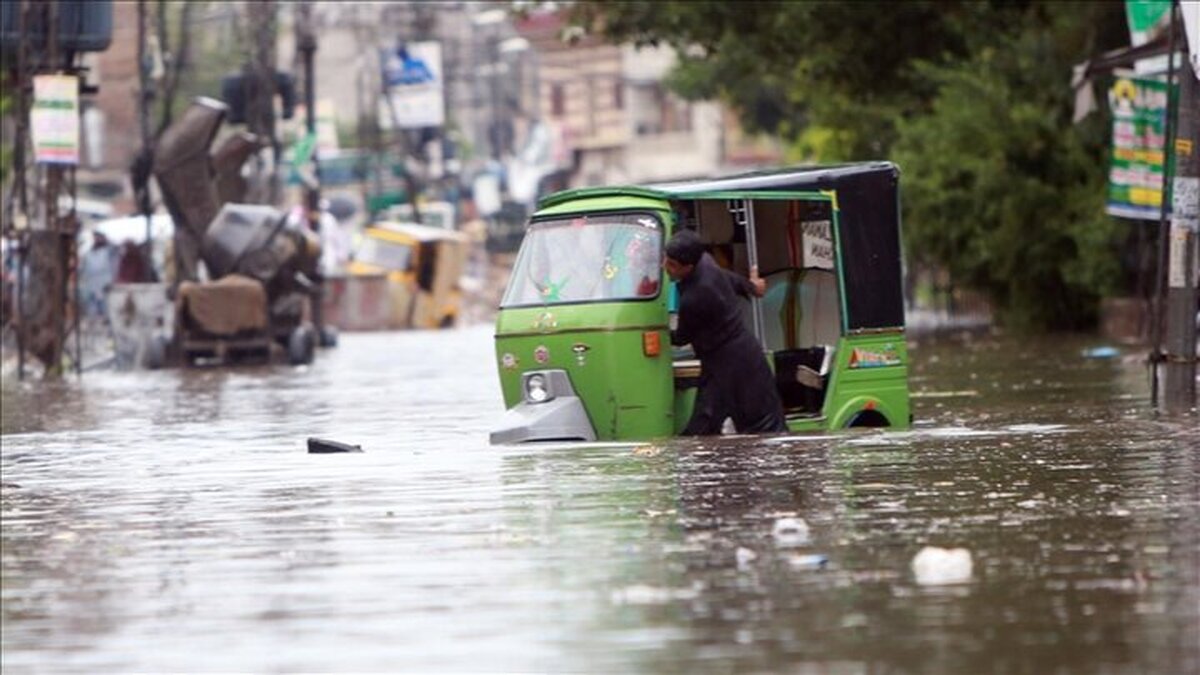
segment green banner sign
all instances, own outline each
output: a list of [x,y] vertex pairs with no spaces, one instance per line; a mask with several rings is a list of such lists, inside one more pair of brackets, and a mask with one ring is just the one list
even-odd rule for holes
[[1127,19],[1131,35],[1131,45],[1136,46],[1146,43],[1158,28],[1169,23],[1169,14],[1172,4],[1172,0],[1126,0],[1125,6]]
[[1113,118],[1112,152],[1110,165],[1107,213],[1124,218],[1159,220],[1163,195],[1164,155],[1168,94],[1167,83],[1158,80],[1131,78],[1118,78],[1109,93],[1109,100]]

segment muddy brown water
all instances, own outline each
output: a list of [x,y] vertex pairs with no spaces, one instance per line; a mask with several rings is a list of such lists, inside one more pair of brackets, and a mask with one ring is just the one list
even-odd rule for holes
[[[923,340],[912,345],[915,426],[911,431],[620,444],[490,447],[486,434],[502,413],[488,325],[435,333],[347,334],[310,367],[260,367],[141,373],[96,372],[55,385],[4,380],[2,391],[0,644],[4,672],[239,672],[1007,673],[1200,673],[1200,430],[1196,419],[1160,420],[1150,414],[1147,376],[1135,350],[1107,359],[1084,358],[1089,338]],[[918,584],[911,561],[926,546],[969,550],[973,571],[963,584]],[[303,444],[309,435],[362,444],[363,454],[308,455]],[[799,518],[809,527],[807,539],[776,532]]]

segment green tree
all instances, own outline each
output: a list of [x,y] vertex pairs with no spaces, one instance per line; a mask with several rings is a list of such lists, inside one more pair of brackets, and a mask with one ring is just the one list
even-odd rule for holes
[[1071,91],[1064,85],[1070,62],[1080,60],[1079,45],[1093,40],[1095,26],[1103,26],[1103,15],[1089,14],[1085,5],[1038,5],[995,46],[985,46],[958,64],[918,64],[917,71],[937,88],[927,113],[899,121],[893,156],[905,170],[906,238],[910,256],[944,266],[956,281],[988,293],[1007,325],[1025,328],[1081,328],[1093,322],[1099,297],[1113,289],[1118,276],[1119,223],[1104,214],[1106,120],[1098,116],[1078,127],[1070,124]]
[[672,45],[681,57],[670,84],[685,97],[721,97],[751,129],[777,133],[791,144],[794,160],[826,162],[894,158],[903,171],[906,245],[917,260],[949,269],[956,281],[988,293],[1009,325],[1048,328],[1082,326],[1094,317],[1097,297],[1109,289],[1116,262],[1113,221],[1102,214],[1106,123],[1100,117],[1079,128],[1070,124],[1069,68],[1094,53],[1120,46],[1127,40],[1120,2],[963,2],[911,0],[904,2],[607,2],[588,0],[574,5],[573,18],[619,42]]

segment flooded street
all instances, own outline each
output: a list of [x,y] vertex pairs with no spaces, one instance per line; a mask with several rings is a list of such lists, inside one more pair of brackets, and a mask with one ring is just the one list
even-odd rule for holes
[[[1149,412],[1148,377],[1136,350],[1108,359],[1083,358],[1088,339],[946,339],[912,344],[915,425],[912,431],[628,444],[490,447],[486,435],[502,414],[490,325],[435,333],[345,334],[311,366],[89,374],[54,385],[5,379],[2,403],[2,646],[4,672],[329,671],[450,672],[805,673],[1197,673],[1200,669],[1200,436],[1196,419],[1158,422]],[[967,549],[974,565],[965,584],[918,584],[911,563],[926,546]],[[303,443],[312,435],[363,445],[363,454],[309,455]]]

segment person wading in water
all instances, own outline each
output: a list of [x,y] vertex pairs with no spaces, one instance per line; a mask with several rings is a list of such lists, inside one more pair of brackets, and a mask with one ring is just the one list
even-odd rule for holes
[[748,280],[717,265],[694,232],[685,230],[674,235],[667,244],[663,266],[671,278],[678,282],[679,304],[677,328],[671,334],[672,345],[691,344],[701,365],[701,375],[693,413],[681,435],[720,435],[725,418],[731,418],[738,433],[787,432],[782,405],[771,370],[754,335],[744,328],[737,295],[762,297],[766,285],[753,266]]

